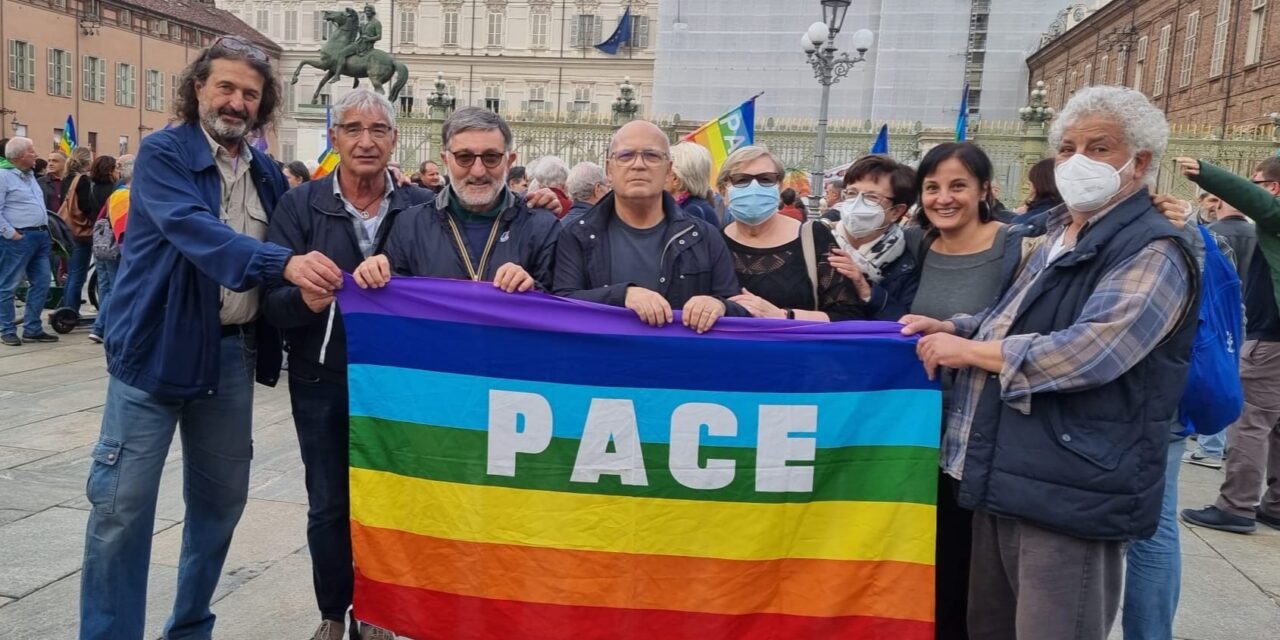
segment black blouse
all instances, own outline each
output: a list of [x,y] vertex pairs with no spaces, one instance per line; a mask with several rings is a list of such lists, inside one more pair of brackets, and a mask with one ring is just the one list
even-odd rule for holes
[[859,320],[868,317],[865,305],[858,296],[852,282],[830,266],[826,257],[837,244],[832,233],[824,224],[814,224],[819,300],[815,304],[812,285],[804,258],[800,237],[778,247],[766,248],[749,247],[736,241],[725,234],[725,240],[733,257],[739,284],[752,293],[783,309],[815,310],[827,313],[831,321]]

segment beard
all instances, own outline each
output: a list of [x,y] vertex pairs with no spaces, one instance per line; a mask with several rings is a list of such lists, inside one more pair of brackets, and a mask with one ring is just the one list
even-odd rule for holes
[[[501,178],[497,179],[487,175],[479,178],[470,176],[452,182],[451,187],[465,208],[476,210],[483,210],[492,206],[507,183],[507,171],[503,171]],[[478,192],[478,187],[486,186],[490,188]]]
[[[200,121],[213,138],[222,143],[239,143],[246,137],[252,126],[252,122],[247,111],[238,111],[229,107],[217,109],[202,104],[199,108]],[[241,123],[237,125],[228,123],[222,120],[221,115],[236,117],[241,119]]]

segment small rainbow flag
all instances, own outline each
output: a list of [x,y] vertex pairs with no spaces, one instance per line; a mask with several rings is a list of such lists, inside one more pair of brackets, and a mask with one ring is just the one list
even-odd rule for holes
[[325,129],[326,137],[326,148],[320,155],[317,160],[317,167],[313,172],[312,177],[313,181],[322,178],[330,173],[336,168],[339,163],[340,158],[338,152],[333,149],[331,139],[332,126],[331,125],[331,109],[326,108],[326,125]]
[[357,618],[419,640],[774,640],[782,638],[885,638],[923,640],[934,638],[934,545],[940,390],[923,375],[912,340],[887,322],[832,323],[726,318],[700,337],[676,322],[663,328],[646,327],[628,310],[535,294],[505,295],[487,283],[398,277],[382,290],[362,290],[349,280],[338,294],[349,347],[351,528],[356,572],[354,604]]
[[706,123],[683,139],[701,145],[710,151],[713,164],[711,178],[714,182],[726,158],[734,151],[743,146],[754,144],[754,104],[760,93],[720,117]]
[[61,136],[58,142],[60,150],[69,157],[74,149],[78,147],[78,138],[73,117],[69,114],[64,125]]

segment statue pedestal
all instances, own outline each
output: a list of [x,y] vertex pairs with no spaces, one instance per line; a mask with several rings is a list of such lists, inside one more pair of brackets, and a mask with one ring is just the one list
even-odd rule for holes
[[313,125],[320,129],[324,128],[328,108],[324,105],[316,104],[299,104],[293,112],[293,117],[301,123],[305,123],[308,125]]

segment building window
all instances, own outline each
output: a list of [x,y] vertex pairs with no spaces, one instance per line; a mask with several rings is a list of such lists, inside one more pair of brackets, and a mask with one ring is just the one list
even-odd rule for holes
[[162,71],[151,69],[146,70],[146,89],[145,108],[150,111],[164,111],[165,106],[164,79],[164,75]]
[[119,25],[127,28],[132,27],[132,15],[130,10],[126,9],[118,9],[116,14],[118,26]]
[[530,41],[529,45],[531,49],[547,49],[549,45],[549,33],[551,14],[545,10],[541,10],[534,8],[530,18]]
[[260,33],[267,34],[269,30],[269,11],[266,9],[257,9],[255,13],[255,27]]
[[1093,68],[1092,63],[1086,63],[1084,67],[1083,76],[1083,82],[1084,86],[1088,86],[1092,85],[1093,81]]
[[319,42],[327,40],[334,30],[334,24],[324,19],[323,11],[317,11],[314,13],[313,32],[313,37],[315,41]]
[[402,11],[400,15],[400,38],[399,42],[402,44],[416,44],[416,31],[417,17],[416,12],[408,11]]
[[593,46],[602,40],[602,22],[597,15],[579,14],[572,24],[571,35],[571,40],[573,48],[585,49]]
[[645,49],[649,47],[650,41],[650,18],[647,16],[637,16],[633,15],[631,18],[631,34],[628,46],[634,49]]
[[504,14],[496,12],[491,12],[487,14],[487,45],[490,47],[501,47],[503,39]]
[[570,112],[587,112],[592,111],[592,104],[593,86],[588,84],[582,85],[575,85],[573,89],[573,101],[569,106]]
[[35,81],[35,54],[34,45],[24,41],[9,40],[9,77],[8,86],[13,89],[23,91],[34,91]]
[[159,19],[151,19],[151,31],[153,35],[160,36],[165,36],[168,32],[168,21]]
[[116,77],[116,102],[117,106],[132,107],[136,106],[136,71],[134,65],[123,63],[118,63]]
[[175,74],[170,74],[170,100],[176,103],[178,99],[179,85],[179,77]]
[[500,84],[496,83],[487,83],[485,86],[485,108],[496,113],[500,111],[501,105],[501,100],[502,88]]
[[92,56],[84,56],[82,62],[82,97],[86,100],[96,102],[105,102],[105,60]]
[[1217,12],[1209,75],[1214,78],[1223,74],[1225,60],[1231,9],[1232,4],[1231,0],[1219,0]]
[[1134,74],[1132,88],[1138,91],[1142,91],[1147,53],[1149,46],[1149,40],[1147,36],[1142,36],[1138,40],[1135,56],[1135,61]]
[[1077,73],[1074,69],[1069,72],[1068,78],[1067,89],[1068,95],[1074,93],[1078,87],[1077,82]]
[[459,28],[460,12],[456,10],[446,10],[443,14],[443,23],[442,44],[446,46],[457,46],[459,43]]
[[287,42],[296,42],[298,39],[298,12],[295,10],[286,10],[284,13],[284,40]]
[[98,151],[98,132],[91,131],[87,133],[87,140],[88,146],[91,151],[95,153]]
[[118,146],[117,155],[122,156],[128,154],[129,142],[129,137],[126,135],[120,135],[118,138]]
[[526,107],[526,111],[538,112],[547,110],[549,105],[546,101],[547,84],[531,84],[529,87],[529,97]]
[[1157,96],[1163,94],[1165,87],[1165,79],[1169,54],[1169,50],[1171,31],[1171,25],[1166,25],[1160,28],[1157,51],[1157,57],[1153,82],[1153,88],[1152,95]]
[[66,0],[52,0],[51,3],[54,8],[59,9],[66,9]]
[[1186,87],[1190,85],[1193,73],[1195,53],[1197,47],[1199,22],[1199,11],[1190,13],[1187,17],[1186,30],[1184,41],[1184,46],[1179,77],[1179,87]]
[[1128,52],[1122,49],[1117,55],[1113,85],[1121,86],[1125,84],[1125,75],[1127,68],[1128,56]]
[[49,95],[71,97],[72,93],[72,53],[59,49],[48,49],[48,75],[47,90]]
[[1250,16],[1247,35],[1245,61],[1246,66],[1259,63],[1261,59],[1265,31],[1266,9],[1267,0],[1252,0]]
[[1100,58],[1097,70],[1097,76],[1100,82],[1104,84],[1107,82],[1107,76],[1109,61],[1109,56],[1104,55]]

